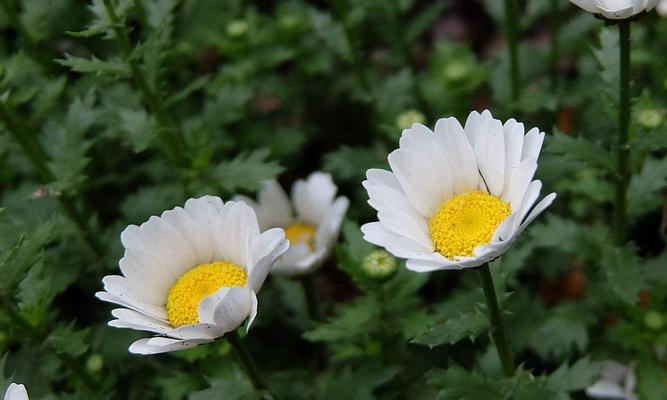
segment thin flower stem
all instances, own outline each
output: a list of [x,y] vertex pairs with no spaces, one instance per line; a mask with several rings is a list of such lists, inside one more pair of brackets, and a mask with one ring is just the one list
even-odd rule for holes
[[627,206],[626,202],[628,184],[630,179],[629,164],[630,151],[628,143],[629,131],[629,124],[631,109],[629,88],[630,84],[630,20],[626,19],[619,22],[620,47],[620,76],[619,99],[619,133],[616,151],[616,173],[614,214],[613,223],[613,238],[615,243],[619,245],[625,243],[625,234],[627,219]]
[[243,367],[256,390],[263,393],[267,399],[275,399],[275,397],[269,388],[251,354],[236,331],[231,331],[225,335],[225,337],[236,352],[240,360]]
[[503,372],[505,376],[509,377],[514,374],[514,367],[508,344],[506,339],[503,325],[493,281],[488,262],[480,267],[478,271],[481,283],[485,296],[489,318],[492,328],[491,334],[499,356]]
[[[6,130],[10,135],[19,145],[32,164],[44,185],[54,181],[55,177],[48,166],[49,158],[47,153],[35,136],[33,136],[31,131],[16,114],[14,110],[4,101],[0,101],[0,120],[4,123]],[[81,235],[85,242],[96,256],[101,257],[105,252],[104,248],[97,238],[98,237],[89,225],[85,217],[86,213],[82,213],[75,206],[75,200],[69,196],[64,194],[55,196],[64,212],[74,224]]]
[[181,143],[182,139],[178,133],[175,122],[164,109],[157,93],[151,88],[136,59],[132,57],[132,48],[126,26],[119,18],[110,0],[103,0],[108,16],[112,23],[113,29],[119,45],[129,67],[133,79],[139,87],[144,101],[155,115],[158,122],[162,127],[160,131],[162,133],[168,156],[178,163],[182,161]]
[[307,274],[302,277],[301,281],[304,287],[309,315],[312,320],[317,321],[323,321],[323,316],[321,310],[319,297],[317,287],[315,280],[315,276],[312,274]]
[[510,62],[511,97],[513,102],[518,101],[520,96],[520,68],[518,56],[519,27],[515,0],[505,0],[505,9],[506,31],[509,52]]

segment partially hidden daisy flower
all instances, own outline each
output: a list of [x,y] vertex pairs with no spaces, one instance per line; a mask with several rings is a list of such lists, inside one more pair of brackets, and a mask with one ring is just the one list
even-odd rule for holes
[[8,387],[6,391],[4,396],[4,400],[29,400],[29,398],[25,386],[22,384],[11,383]]
[[524,125],[510,118],[505,124],[493,117],[489,111],[470,113],[464,128],[455,118],[439,119],[433,131],[421,124],[416,124],[403,131],[398,148],[387,157],[392,171],[373,169],[367,171],[367,179],[363,183],[369,195],[369,203],[377,212],[379,221],[362,225],[365,240],[384,248],[396,256],[407,260],[406,267],[417,272],[475,267],[492,260],[504,253],[528,224],[553,202],[556,193],[551,193],[534,206],[541,190],[541,182],[533,179],[544,136],[536,127],[525,134]]
[[599,380],[593,385],[586,389],[586,394],[590,397],[596,399],[631,400],[637,400],[639,396],[635,393],[636,381],[637,383],[633,365],[625,365],[613,360],[608,360],[603,363],[601,375]]
[[610,19],[626,19],[641,13],[650,11],[655,7],[659,0],[569,0],[574,4],[587,11],[595,14],[599,14],[605,18]]
[[260,289],[273,263],[288,247],[283,229],[272,229],[261,233],[254,211],[244,203],[232,201],[225,203],[218,197],[206,196],[196,199],[189,199],[183,208],[179,207],[163,212],[161,216],[153,216],[140,226],[130,225],[120,234],[125,253],[119,264],[123,276],[113,275],[103,278],[104,290],[95,294],[101,300],[117,304],[123,307],[112,310],[112,314],[116,319],[109,322],[109,326],[154,332],[160,336],[137,340],[129,348],[131,353],[146,354],[159,353],[189,348],[212,341],[235,329],[247,319],[247,330],[257,314],[257,293]]
[[290,199],[276,180],[265,181],[256,201],[244,196],[237,196],[236,199],[245,202],[255,210],[262,230],[277,227],[284,228],[291,246],[276,263],[270,272],[285,275],[300,275],[310,272],[321,265],[327,258],[338,236],[343,219],[349,205],[348,199],[342,196],[336,198],[337,188],[330,174],[315,171],[305,180],[298,180],[293,184]]

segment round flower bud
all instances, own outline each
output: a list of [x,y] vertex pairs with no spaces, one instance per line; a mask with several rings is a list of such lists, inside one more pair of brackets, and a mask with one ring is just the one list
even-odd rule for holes
[[656,109],[646,109],[639,112],[638,117],[638,121],[641,126],[648,129],[654,129],[658,127],[662,124],[663,120],[663,114],[660,110]]
[[396,125],[400,131],[402,130],[411,128],[413,124],[418,123],[425,123],[426,119],[425,115],[421,112],[417,110],[408,110],[399,115],[396,120]]
[[226,31],[229,36],[233,38],[237,38],[242,37],[246,33],[248,29],[248,23],[242,20],[237,20],[229,23],[226,28]]
[[397,271],[397,261],[392,255],[385,251],[379,249],[371,252],[362,260],[362,269],[371,278],[379,280],[387,280],[395,275]]
[[466,64],[462,62],[453,61],[447,65],[444,69],[443,74],[445,79],[449,81],[454,81],[452,82],[458,81],[465,77],[468,71],[468,68]]
[[95,354],[90,355],[86,361],[85,365],[87,370],[91,373],[96,373],[102,370],[104,363],[103,357],[98,353],[93,353]]
[[662,314],[658,312],[653,310],[649,310],[644,316],[644,322],[647,327],[654,330],[659,330],[665,326],[665,319]]

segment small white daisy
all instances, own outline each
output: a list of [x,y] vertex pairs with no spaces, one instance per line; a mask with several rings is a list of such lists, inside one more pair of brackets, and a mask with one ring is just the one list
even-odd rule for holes
[[599,14],[608,19],[626,19],[641,13],[650,11],[655,7],[659,0],[569,0],[574,4],[587,11],[595,14]]
[[5,393],[4,400],[29,400],[29,398],[25,386],[22,384],[11,383],[7,389]]
[[342,196],[336,198],[337,188],[330,174],[315,171],[305,180],[298,180],[292,185],[291,200],[276,180],[265,181],[256,201],[240,195],[236,199],[248,203],[256,212],[262,230],[277,227],[284,228],[291,246],[274,266],[270,272],[285,275],[299,275],[308,273],[321,265],[327,258],[338,236],[343,219],[349,205],[348,199]]
[[116,319],[109,322],[110,326],[154,332],[160,336],[137,340],[129,348],[131,353],[146,354],[159,353],[189,348],[212,341],[235,329],[247,319],[249,328],[257,313],[257,293],[260,289],[273,263],[288,247],[283,229],[272,229],[261,233],[254,211],[244,203],[232,201],[225,203],[218,197],[206,196],[196,199],[189,199],[183,208],[179,207],[163,212],[160,217],[154,216],[140,226],[130,225],[121,233],[121,241],[126,250],[119,264],[123,276],[114,275],[103,278],[104,290],[95,294],[102,300],[123,306],[114,310],[112,314]]
[[540,193],[542,183],[533,179],[545,134],[535,128],[524,134],[524,125],[512,119],[503,124],[487,111],[470,113],[464,129],[456,118],[439,119],[434,132],[419,123],[403,131],[398,148],[388,156],[391,171],[372,169],[367,172],[367,180],[362,182],[370,197],[369,204],[378,211],[378,221],[362,225],[365,240],[384,248],[396,256],[407,260],[406,267],[419,272],[480,266],[504,253],[528,224],[553,202],[556,193],[550,194],[533,207]]
[[592,386],[586,389],[586,393],[589,397],[597,399],[622,400],[637,400],[638,398],[635,393],[636,379],[633,365],[627,366],[612,360],[608,360],[604,362],[600,379]]

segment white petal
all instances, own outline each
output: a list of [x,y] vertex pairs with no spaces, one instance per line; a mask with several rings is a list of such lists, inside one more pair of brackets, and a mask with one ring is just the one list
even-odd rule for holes
[[484,185],[490,194],[497,196],[501,196],[504,184],[505,150],[503,128],[500,121],[491,118],[483,120],[479,128],[481,131],[476,135],[476,139],[474,147],[478,167],[483,180]]
[[29,398],[25,386],[22,384],[11,383],[7,389],[6,394],[5,392],[4,400],[28,400]]
[[453,188],[453,194],[475,190],[478,186],[479,182],[479,176],[477,164],[473,150],[466,136],[463,128],[456,118],[450,117],[436,121],[435,132],[436,139],[444,154],[449,163],[450,168],[452,172]]
[[590,397],[600,399],[606,399],[613,400],[611,399],[626,400],[625,394],[623,390],[620,385],[614,382],[604,381],[598,381],[592,386],[586,389],[586,394]]
[[171,261],[170,263],[165,263],[163,267],[172,266],[176,266],[175,270],[171,271],[173,274],[180,275],[192,268],[197,264],[197,256],[194,250],[184,236],[161,218],[152,216],[149,220],[141,225],[139,229],[139,238],[143,250],[160,255],[164,259]]
[[251,311],[246,326],[246,332],[248,332],[257,315],[258,304],[258,300],[255,292],[251,290]]
[[573,3],[583,9],[589,12],[593,13],[597,13],[598,9],[597,4],[597,0],[569,0]]
[[537,169],[537,160],[532,158],[522,160],[518,168],[512,172],[510,181],[505,193],[503,193],[502,199],[510,204],[510,207],[512,211],[518,210],[525,195],[527,189]]
[[540,132],[537,128],[533,128],[525,135],[521,159],[524,160],[530,158],[538,159],[542,146],[544,140],[545,134],[544,132]]
[[428,217],[434,214],[441,202],[445,199],[442,185],[441,184],[443,177],[438,175],[437,171],[431,167],[428,160],[425,160],[421,154],[413,151],[398,149],[389,154],[388,160],[391,167],[404,192],[414,207],[422,216]]
[[295,182],[292,188],[292,199],[299,220],[314,225],[318,225],[322,218],[324,210],[328,208],[334,197],[337,191],[337,188],[333,181],[330,174],[319,172],[314,172],[305,180],[299,180]]
[[255,292],[259,292],[272,266],[276,261],[289,247],[289,242],[286,240],[284,230],[280,228],[275,228],[264,232],[253,240],[251,246],[252,262],[249,267],[247,287]]
[[214,261],[214,251],[215,245],[209,233],[209,229],[204,228],[198,223],[180,206],[164,212],[161,217],[184,236],[188,243],[195,253],[195,263],[200,264]]
[[161,334],[166,334],[173,330],[173,327],[165,321],[159,320],[133,310],[121,308],[112,310],[112,315],[118,319],[113,320],[108,323],[109,326],[120,328],[128,328],[138,330],[148,331]]
[[257,210],[257,217],[262,231],[276,227],[285,227],[292,222],[292,208],[288,196],[278,182],[274,180],[264,182],[258,198],[260,206]]
[[504,180],[505,188],[502,195],[505,195],[512,179],[512,174],[519,166],[523,149],[524,135],[524,125],[511,118],[503,126],[503,130],[505,138],[505,175]]
[[364,240],[376,245],[386,248],[389,252],[400,258],[422,258],[429,259],[433,252],[432,242],[430,246],[425,246],[411,238],[398,235],[385,228],[382,223],[378,222],[364,224],[360,229],[364,234]]
[[215,239],[217,244],[216,255],[216,259],[227,260],[241,266],[248,266],[251,261],[249,255],[251,241],[259,235],[259,225],[253,209],[246,204],[241,202],[230,202],[226,203],[221,212],[215,226],[216,235]]
[[518,233],[520,233],[540,214],[547,208],[552,204],[556,197],[556,193],[551,193],[541,200],[534,208],[527,217],[523,223],[519,227]]
[[165,307],[159,307],[130,298],[129,299],[115,295],[105,291],[95,292],[95,296],[99,299],[103,301],[115,304],[132,309],[140,313],[145,314],[153,318],[160,319],[166,321],[167,317]]
[[516,216],[514,220],[514,225],[513,230],[516,230],[523,221],[527,215],[531,210],[541,191],[542,185],[541,181],[535,180],[530,183],[527,189],[523,199],[519,208],[516,212]]
[[200,303],[198,309],[198,313],[200,322],[214,325],[218,328],[220,332],[228,332],[235,329],[250,315],[252,304],[251,294],[249,290],[245,288],[234,286],[236,287],[225,287],[221,288],[213,294],[203,299]]
[[148,253],[139,249],[131,248],[126,250],[125,254],[119,263],[122,274],[131,282],[133,287],[141,288],[142,297],[151,303],[157,305],[163,304],[167,296],[168,291],[181,274],[180,269],[175,263],[174,260],[164,259],[152,253]]
[[129,348],[129,351],[134,354],[140,354],[144,355],[164,353],[167,352],[183,350],[195,347],[201,344],[211,342],[211,340],[205,339],[186,340],[158,337],[146,338],[138,340],[131,344]]
[[432,247],[432,242],[429,233],[429,229],[426,221],[422,218],[417,218],[405,211],[398,209],[390,209],[378,212],[378,218],[382,225],[390,231],[400,236],[408,237],[416,241],[425,247]]
[[185,325],[175,328],[168,333],[168,336],[176,339],[187,340],[213,340],[224,335],[225,331],[220,327],[214,324],[204,323],[193,324]]
[[290,244],[289,248],[279,258],[270,269],[270,273],[273,274],[285,276],[292,276],[301,274],[306,272],[307,269],[311,267],[310,261],[315,261],[308,258],[313,253],[308,245],[301,243]]
[[[154,289],[149,285],[142,287],[137,286],[122,276],[114,275],[110,275],[103,278],[104,290],[124,303],[111,300],[111,301],[126,307],[125,303],[132,304],[129,308],[138,309],[138,311],[146,313],[154,317],[162,318],[162,315],[166,315],[164,308],[166,298],[161,299],[158,303],[150,300],[155,297],[150,294]],[[106,292],[97,292],[101,294]],[[99,295],[98,298],[102,299]]]

